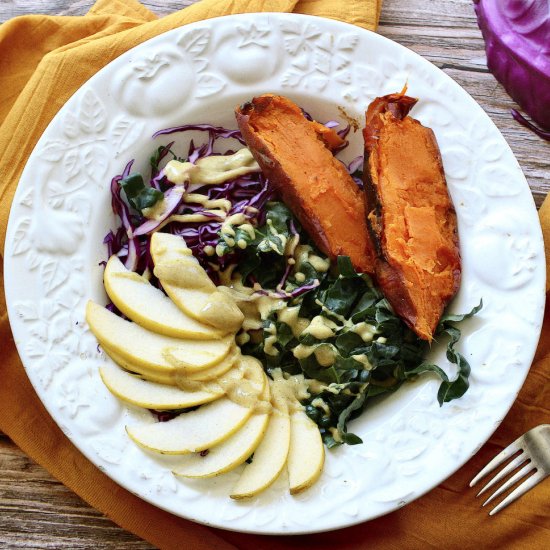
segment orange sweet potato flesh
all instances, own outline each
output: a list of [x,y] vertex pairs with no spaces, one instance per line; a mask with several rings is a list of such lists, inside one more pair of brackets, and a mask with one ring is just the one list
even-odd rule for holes
[[338,135],[338,133],[331,128],[329,128],[320,123],[316,121],[311,121],[310,125],[311,124],[319,137],[322,139],[326,147],[327,147],[333,152],[338,150],[346,144],[346,141]]
[[265,174],[276,188],[281,198],[291,209],[320,250],[332,258],[347,254],[359,272],[373,273],[375,256],[366,225],[365,201],[363,195],[341,162],[334,157],[331,151],[342,144],[334,136],[336,132],[321,128],[320,124],[307,120],[298,106],[285,97],[273,95],[262,95],[236,109],[237,123],[247,145]]
[[375,275],[378,285],[394,309],[420,338],[431,341],[442,312],[457,291],[460,283],[461,269],[456,215],[448,192],[440,153],[433,131],[407,115],[417,100],[400,93],[375,99],[368,108],[363,133],[365,141],[365,156],[364,177],[368,226],[377,249]]

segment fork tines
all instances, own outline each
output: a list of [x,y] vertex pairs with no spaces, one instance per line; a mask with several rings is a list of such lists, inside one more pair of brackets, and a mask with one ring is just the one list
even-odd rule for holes
[[483,504],[483,507],[505,492],[522,479],[525,480],[494,508],[490,511],[489,515],[494,515],[531,489],[550,474],[550,425],[542,425],[531,430],[517,439],[491,460],[474,478],[470,483],[470,487],[474,486],[479,480],[487,475],[511,458],[510,462],[503,467],[479,492],[476,496],[481,495],[515,470],[521,468],[495,491]]

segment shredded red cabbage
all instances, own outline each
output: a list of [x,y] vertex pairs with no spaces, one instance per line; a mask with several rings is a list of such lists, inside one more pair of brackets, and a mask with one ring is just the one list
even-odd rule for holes
[[[218,270],[223,269],[235,262],[234,253],[219,257],[210,255],[205,252],[205,247],[209,246],[215,248],[218,243],[222,219],[207,211],[201,204],[183,203],[183,196],[165,176],[163,170],[154,170],[149,184],[165,193],[166,208],[160,220],[149,220],[131,211],[128,205],[122,197],[119,182],[129,175],[134,161],[132,160],[126,166],[122,174],[114,177],[111,181],[112,209],[121,222],[120,226],[106,235],[103,242],[107,245],[107,255],[117,254],[129,270],[142,272],[148,269],[152,272],[153,266],[149,251],[150,235],[173,214],[199,214],[212,219],[208,222],[184,223],[169,223],[163,227],[164,231],[182,236],[202,265],[216,282]],[[193,193],[201,193],[209,199],[228,199],[232,205],[227,215],[243,213],[253,226],[263,224],[265,203],[274,197],[274,193],[267,179],[260,172],[244,175],[219,185],[206,185],[193,189]],[[219,138],[232,138],[245,145],[239,130],[232,130],[207,124],[199,125],[184,125],[165,129],[155,133],[153,137],[180,132],[201,131],[208,132],[208,141],[197,146],[191,140],[186,160],[193,163],[200,159],[214,154],[214,145]],[[158,150],[157,165],[171,153],[174,142]],[[227,151],[223,154],[229,154],[234,151]]]
[[[197,145],[191,139],[186,158],[180,158],[172,151],[175,141],[159,148],[156,156],[152,161],[153,169],[149,182],[151,186],[164,193],[165,209],[160,219],[148,219],[132,211],[121,195],[120,181],[130,174],[134,161],[128,162],[122,174],[116,176],[111,180],[112,210],[120,220],[120,226],[106,235],[103,241],[106,245],[108,257],[116,253],[128,269],[142,273],[146,271],[153,272],[153,263],[149,252],[150,235],[162,225],[162,231],[180,235],[215,283],[219,283],[218,273],[238,262],[238,252],[230,252],[222,256],[212,254],[220,240],[220,230],[223,219],[214,213],[207,211],[203,205],[184,201],[183,191],[168,180],[159,164],[169,156],[194,163],[199,159],[216,154],[214,148],[218,139],[234,139],[242,145],[246,145],[239,131],[208,124],[190,124],[167,128],[153,134],[153,138],[169,134],[201,131],[209,133],[207,141]],[[275,198],[275,190],[261,172],[254,172],[236,178],[218,185],[193,186],[192,192],[204,195],[210,200],[227,199],[232,205],[226,216],[242,213],[250,224],[255,227],[265,224],[265,204]],[[284,298],[296,297],[316,287],[318,283],[309,283],[294,289],[290,295],[282,290],[290,273],[290,268],[285,272],[276,291],[259,291]],[[210,220],[199,222],[166,222],[173,214],[200,214]],[[357,157],[347,167],[351,175],[362,166],[362,157]],[[344,140],[350,130],[348,126],[337,132]],[[325,126],[333,128],[338,127],[338,121],[328,121]],[[358,177],[354,177],[358,185],[363,185]],[[224,154],[230,154],[235,151],[227,150]],[[293,226],[293,234],[298,233]]]
[[156,132],[152,137],[154,139],[162,135],[168,135],[174,133],[190,131],[206,131],[209,135],[208,142],[196,148],[191,140],[190,149],[187,161],[194,163],[199,159],[213,154],[214,145],[217,139],[222,138],[234,138],[244,146],[247,146],[239,130],[231,130],[221,127],[208,124],[197,124],[195,125],[189,124],[169,128]]
[[351,176],[360,189],[363,189],[363,170],[364,156],[358,156],[352,160],[346,167]]

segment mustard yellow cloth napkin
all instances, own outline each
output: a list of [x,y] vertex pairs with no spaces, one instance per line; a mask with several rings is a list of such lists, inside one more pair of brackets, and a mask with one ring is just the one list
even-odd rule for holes
[[[366,548],[403,549],[428,547],[454,549],[485,547],[543,549],[550,538],[548,522],[549,483],[531,492],[512,508],[489,520],[466,487],[473,474],[495,453],[524,431],[549,419],[550,387],[549,381],[550,319],[546,320],[540,347],[528,380],[510,414],[485,447],[462,469],[439,487],[405,508],[388,516],[348,529],[320,535],[285,538],[247,535],[211,529],[179,518],[155,508],[121,488],[98,470],[70,443],[45,410],[29,382],[16,351],[8,322],[3,291],[0,295],[0,427],[20,448],[88,502],[124,528],[147,540],[157,547],[196,550],[258,549],[277,550],[292,548],[345,549]],[[381,0],[299,0],[204,0],[160,20],[134,0],[99,0],[85,17],[28,16],[9,21],[0,27],[0,229],[0,250],[4,249],[5,233],[10,205],[25,162],[48,123],[70,96],[97,71],[118,55],[149,38],[187,23],[228,14],[267,11],[295,12],[334,18],[375,31],[380,11]],[[0,281],[3,289],[3,272],[0,268]]]

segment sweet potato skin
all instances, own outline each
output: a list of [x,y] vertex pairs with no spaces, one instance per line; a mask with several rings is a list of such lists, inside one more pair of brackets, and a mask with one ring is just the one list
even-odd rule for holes
[[382,291],[396,312],[420,338],[431,341],[443,310],[456,293],[460,285],[461,269],[456,214],[448,192],[440,153],[434,132],[407,114],[417,101],[401,93],[378,98],[372,102],[366,113],[364,178],[368,225],[371,237],[376,247],[375,278]]
[[331,150],[342,145],[331,133],[319,128],[320,124],[306,120],[298,106],[286,98],[272,95],[262,95],[236,109],[236,119],[244,139],[264,173],[274,185],[282,199],[291,209],[320,250],[332,258],[342,255],[348,255],[357,271],[373,274],[375,257],[366,224],[364,196],[343,165],[333,155]]

